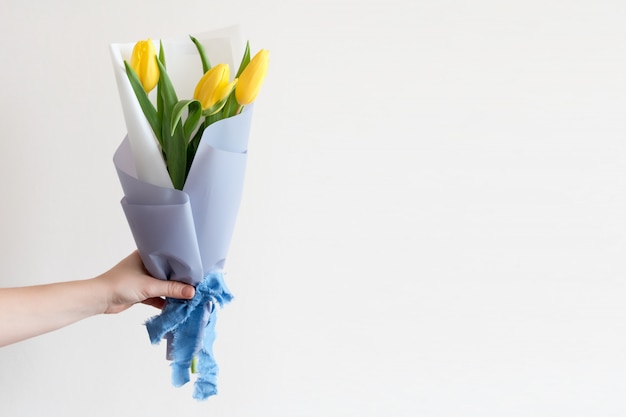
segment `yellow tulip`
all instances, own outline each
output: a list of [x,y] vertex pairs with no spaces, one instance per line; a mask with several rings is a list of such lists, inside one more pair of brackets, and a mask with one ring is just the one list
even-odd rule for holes
[[242,106],[252,103],[256,98],[260,90],[266,75],[268,67],[269,55],[269,51],[262,49],[253,57],[241,74],[235,91],[235,95],[238,103]]
[[228,64],[218,64],[206,72],[199,81],[194,92],[194,99],[200,101],[203,109],[208,109],[216,103],[221,100],[224,89],[229,86],[230,70]]
[[220,90],[219,99],[218,97],[218,102],[221,101],[225,100],[230,94],[238,83],[238,79],[235,79],[229,83]]
[[130,63],[130,65],[137,75],[145,91],[150,92],[157,84],[159,79],[160,73],[156,59],[156,51],[152,40],[148,39],[146,40],[138,41],[135,45],[132,52]]

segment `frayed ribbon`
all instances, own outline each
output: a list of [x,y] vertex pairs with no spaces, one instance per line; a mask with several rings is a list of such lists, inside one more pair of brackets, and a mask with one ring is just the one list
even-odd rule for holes
[[158,344],[165,337],[172,338],[171,354],[172,364],[172,384],[178,388],[190,381],[190,369],[193,358],[197,358],[197,371],[198,377],[194,385],[194,392],[193,397],[198,400],[203,400],[217,393],[217,379],[218,367],[214,357],[212,348],[215,338],[215,324],[217,317],[216,303],[221,307],[232,300],[232,295],[225,285],[222,271],[212,271],[206,275],[203,281],[197,285],[194,298],[190,300],[183,300],[168,298],[161,314],[148,320],[146,325],[152,344]]

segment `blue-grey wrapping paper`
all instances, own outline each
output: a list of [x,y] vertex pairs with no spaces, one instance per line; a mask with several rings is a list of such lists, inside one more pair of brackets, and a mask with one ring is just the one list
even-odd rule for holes
[[243,190],[247,156],[247,150],[253,107],[249,106],[240,114],[212,124],[204,132],[183,190],[164,188],[140,181],[137,177],[129,140],[125,138],[113,157],[124,195],[121,203],[142,260],[149,273],[159,279],[180,281],[196,286],[196,297],[188,301],[168,299],[162,313],[148,321],[147,326],[152,343],[158,343],[163,336],[173,340],[171,356],[173,369],[172,382],[177,387],[189,381],[189,366],[194,356],[199,358],[199,374],[195,384],[194,398],[203,399],[216,393],[217,366],[212,353],[212,345],[215,335],[216,304],[227,303],[232,297],[224,282],[223,269],[235,224]]

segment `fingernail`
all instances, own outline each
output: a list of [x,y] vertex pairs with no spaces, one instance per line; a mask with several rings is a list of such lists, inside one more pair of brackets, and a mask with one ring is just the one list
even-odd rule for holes
[[182,296],[186,298],[193,298],[193,297],[195,293],[195,289],[191,286],[185,286],[182,291]]

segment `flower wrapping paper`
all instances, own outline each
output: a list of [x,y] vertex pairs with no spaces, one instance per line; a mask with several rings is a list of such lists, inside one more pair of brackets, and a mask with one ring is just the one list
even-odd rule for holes
[[[128,133],[115,153],[113,159],[124,194],[121,204],[143,263],[150,274],[159,279],[180,281],[196,286],[196,296],[191,300],[168,299],[160,315],[150,318],[146,324],[151,342],[156,345],[163,339],[168,339],[168,357],[172,362],[172,384],[179,387],[190,381],[190,368],[193,358],[197,358],[198,375],[194,385],[194,398],[202,400],[217,393],[217,365],[212,351],[218,307],[232,300],[232,295],[224,282],[224,267],[243,191],[253,105],[248,106],[238,115],[218,121],[205,129],[186,181],[183,190],[175,190],[172,186],[154,136],[140,108],[123,71],[123,59],[129,55],[132,45],[112,45],[113,62]],[[193,57],[193,43],[165,42],[169,73],[171,62],[177,62],[182,70],[174,83],[189,90],[201,75],[200,61],[177,60],[181,57]],[[231,28],[198,36],[211,56],[217,55],[220,60],[233,62],[232,46],[236,42],[238,28]],[[198,70],[196,74],[189,74],[189,69]]]

